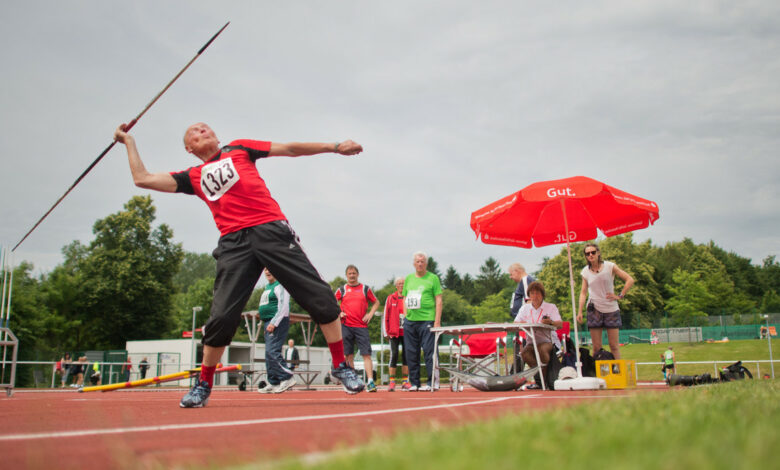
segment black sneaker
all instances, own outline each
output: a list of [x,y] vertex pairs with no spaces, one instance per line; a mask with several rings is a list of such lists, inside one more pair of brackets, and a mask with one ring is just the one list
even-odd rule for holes
[[200,381],[180,400],[180,407],[185,408],[197,408],[206,406],[208,402],[211,390],[206,381]]
[[364,387],[363,383],[354,369],[348,366],[346,362],[342,362],[338,367],[331,370],[331,375],[340,381],[345,391],[349,394],[355,394],[363,391]]

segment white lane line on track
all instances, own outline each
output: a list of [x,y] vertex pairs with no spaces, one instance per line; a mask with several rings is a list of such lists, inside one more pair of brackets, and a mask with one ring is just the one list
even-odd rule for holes
[[0,442],[11,441],[45,439],[131,433],[136,432],[145,432],[211,428],[222,427],[265,424],[331,419],[360,417],[449,408],[495,403],[508,400],[537,398],[542,395],[523,395],[497,398],[463,403],[433,405],[417,407],[411,407],[396,409],[361,412],[274,418],[204,423],[177,424],[153,426],[146,426],[106,429],[98,429],[74,431],[40,433],[16,434],[0,436]]

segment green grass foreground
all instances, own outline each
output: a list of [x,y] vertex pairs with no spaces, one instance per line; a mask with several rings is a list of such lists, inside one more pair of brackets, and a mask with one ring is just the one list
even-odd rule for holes
[[312,464],[297,460],[243,466],[242,469],[257,468],[364,470],[445,468],[450,469],[573,468],[646,469],[731,469],[778,468],[780,441],[776,426],[780,419],[780,382],[771,380],[753,380],[677,389],[666,392],[650,392],[630,397],[611,399],[593,399],[576,406],[556,410],[517,414],[489,421],[438,431],[433,425],[391,438],[376,438],[370,444],[353,451],[348,449]]

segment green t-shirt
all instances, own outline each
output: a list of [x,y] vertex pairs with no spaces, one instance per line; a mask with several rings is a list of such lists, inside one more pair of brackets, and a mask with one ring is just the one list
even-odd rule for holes
[[276,294],[274,288],[279,285],[279,281],[274,282],[265,286],[258,309],[261,320],[267,322],[274,318],[278,311],[278,299]]
[[403,294],[406,307],[406,319],[410,321],[434,321],[436,312],[435,307],[435,297],[442,294],[442,290],[439,277],[429,271],[423,277],[419,277],[414,273],[407,276],[404,283]]

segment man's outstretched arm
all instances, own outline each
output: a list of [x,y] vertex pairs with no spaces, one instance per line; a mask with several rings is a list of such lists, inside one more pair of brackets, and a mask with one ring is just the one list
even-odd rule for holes
[[116,130],[114,136],[115,140],[125,145],[127,152],[130,169],[135,185],[142,188],[150,189],[165,192],[176,192],[177,184],[174,178],[168,173],[151,173],[147,171],[140,157],[133,137],[125,131],[126,124],[122,124]]
[[355,155],[362,152],[363,149],[361,145],[351,140],[341,141],[343,142],[329,143],[301,143],[297,142],[287,143],[279,143],[273,142],[269,152],[269,156],[288,156],[292,157],[321,154],[324,153],[335,153],[343,155]]

